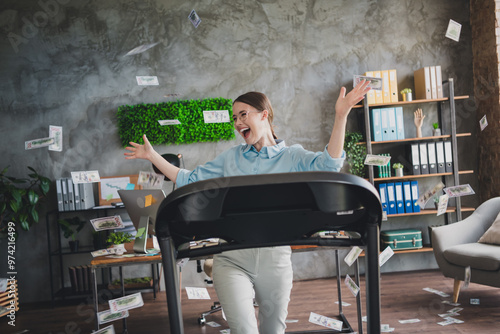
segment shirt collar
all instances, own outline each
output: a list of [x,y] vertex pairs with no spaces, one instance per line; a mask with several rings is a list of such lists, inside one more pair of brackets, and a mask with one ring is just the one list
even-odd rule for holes
[[252,150],[253,151],[257,153],[263,154],[266,154],[268,157],[270,159],[278,155],[286,146],[285,141],[281,139],[276,139],[276,145],[270,146],[266,146],[262,147],[261,151],[257,152],[257,151],[253,145],[245,144],[243,151],[244,154]]

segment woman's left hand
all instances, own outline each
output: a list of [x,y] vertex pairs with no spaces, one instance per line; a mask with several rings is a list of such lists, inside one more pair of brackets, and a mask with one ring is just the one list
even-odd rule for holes
[[341,88],[340,93],[335,106],[336,117],[340,117],[347,118],[348,115],[353,106],[355,105],[363,99],[367,92],[371,89],[368,85],[369,85],[370,81],[363,80],[346,95],[346,88],[344,87]]

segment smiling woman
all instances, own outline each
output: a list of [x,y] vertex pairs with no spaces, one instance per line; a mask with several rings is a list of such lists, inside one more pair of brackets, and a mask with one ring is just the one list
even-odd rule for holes
[[[361,82],[346,96],[346,89],[342,86],[335,108],[335,121],[330,141],[322,152],[309,152],[299,145],[287,146],[283,140],[278,138],[274,132],[272,123],[274,116],[272,105],[265,94],[257,92],[248,92],[236,98],[233,104],[233,117],[235,129],[245,139],[245,144],[236,146],[222,153],[213,160],[190,171],[171,165],[157,153],[144,135],[144,145],[131,142],[125,154],[126,159],[148,159],[165,175],[176,183],[179,188],[193,182],[220,177],[241,175],[264,174],[310,171],[339,171],[343,164],[345,156],[343,149],[346,123],[351,108],[363,98],[368,90],[368,82]],[[291,259],[291,250],[289,246],[228,251],[214,256],[213,275],[215,289],[228,321],[232,333],[284,333],[287,310],[293,277]],[[255,316],[254,303],[254,294],[257,304],[270,306],[259,308],[259,325]]]

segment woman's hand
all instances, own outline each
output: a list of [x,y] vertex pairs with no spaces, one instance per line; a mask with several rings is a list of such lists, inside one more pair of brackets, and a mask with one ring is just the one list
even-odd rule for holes
[[131,152],[125,152],[124,154],[126,159],[143,159],[151,161],[155,151],[147,138],[145,134],[143,136],[144,143],[143,145],[132,142],[130,142],[131,147],[126,147],[126,151],[127,150]]
[[366,94],[371,88],[369,86],[370,81],[363,80],[346,95],[346,88],[344,87],[341,88],[340,93],[335,106],[336,117],[347,118],[348,115],[353,106],[362,100]]

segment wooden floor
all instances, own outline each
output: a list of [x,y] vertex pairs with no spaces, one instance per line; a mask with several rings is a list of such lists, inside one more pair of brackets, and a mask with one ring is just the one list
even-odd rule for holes
[[[451,279],[444,278],[439,271],[421,271],[414,272],[383,274],[381,281],[382,324],[386,324],[395,329],[394,333],[500,333],[500,289],[473,284],[467,289],[462,290],[459,301],[463,309],[457,317],[465,323],[443,326],[436,324],[443,320],[437,315],[446,312],[453,307],[441,302],[447,299],[421,289],[429,287],[452,295],[453,283]],[[43,307],[36,305],[23,305],[21,300],[21,310],[16,315],[16,327],[7,325],[8,317],[0,318],[0,333],[91,333],[94,328],[94,319],[92,311],[92,304],[84,301],[69,306]],[[294,282],[289,310],[288,320],[299,320],[288,324],[287,332],[325,329],[320,326],[308,322],[310,311],[329,317],[335,317],[338,313],[336,279],[332,278]],[[169,333],[165,295],[162,291],[155,301],[151,292],[144,292],[143,296],[145,304],[142,308],[131,310],[128,320],[128,333]],[[229,328],[219,313],[207,317],[207,322],[214,321],[221,327],[199,326],[197,322],[200,313],[207,310],[216,298],[213,288],[208,287],[212,300],[188,300],[184,290],[182,296],[185,332],[188,334],[219,333],[221,329]],[[343,301],[352,304],[344,307],[344,312],[354,331],[358,331],[355,299],[349,290],[342,284]],[[420,318],[420,323],[410,324],[401,324],[398,320]],[[117,333],[123,332],[123,324],[121,320],[113,322]],[[365,309],[364,281],[362,277],[361,288],[364,315]],[[470,305],[470,298],[478,298],[481,305]],[[362,331],[366,334],[366,322]],[[107,309],[107,305],[102,305],[102,310]]]

